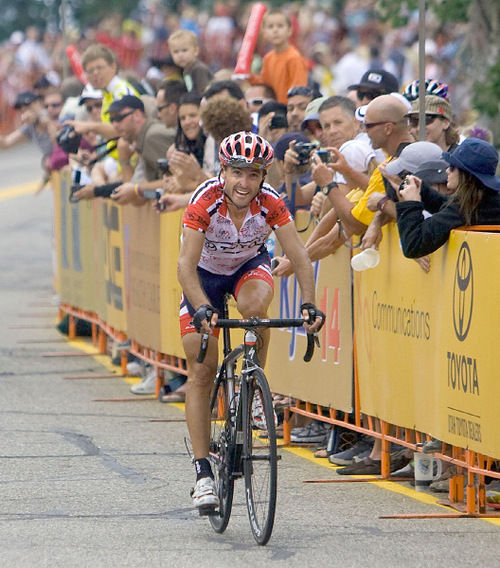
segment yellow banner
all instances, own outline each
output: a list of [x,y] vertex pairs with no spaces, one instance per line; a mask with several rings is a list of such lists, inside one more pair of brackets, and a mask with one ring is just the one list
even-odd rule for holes
[[[341,247],[336,253],[314,264],[316,283],[316,303],[327,316],[326,323],[319,335],[321,348],[316,348],[315,354],[311,362],[305,363],[303,359],[307,342],[304,328],[272,330],[270,347],[266,372],[272,389],[276,392],[347,412],[351,412],[353,405],[352,326],[352,312],[351,281],[349,265],[350,259],[350,250],[346,247]],[[278,318],[299,317],[301,301],[299,287],[295,275],[288,278],[275,279],[275,293],[271,310],[271,317]],[[297,227],[307,226],[303,212],[298,212]],[[302,235],[307,238],[312,229]]]
[[426,274],[415,261],[404,258],[400,250],[397,228],[393,225],[386,229],[380,248],[381,262],[376,268],[355,274],[355,314],[356,346],[362,411],[396,424],[429,433],[445,442],[493,456],[500,456],[500,440],[497,434],[498,414],[496,403],[500,396],[500,385],[496,373],[500,362],[496,352],[492,347],[499,318],[500,295],[495,274],[499,270],[491,260],[500,256],[500,238],[493,234],[453,231],[447,244],[431,255],[431,270]]
[[159,351],[161,347],[160,292],[160,216],[147,204],[141,207],[122,207],[124,246],[124,271],[125,279],[124,294],[127,316],[127,324],[128,336],[140,344]]
[[182,358],[185,356],[180,337],[179,312],[182,290],[177,278],[177,264],[180,248],[180,238],[182,231],[182,218],[184,211],[161,214],[160,245],[161,254],[160,261],[160,279],[161,317],[161,352]]
[[106,311],[105,317],[101,316],[107,323],[117,330],[127,333],[127,324],[125,300],[124,240],[123,227],[123,207],[117,205],[109,199],[96,200],[102,209],[102,224],[96,227],[104,263],[104,287]]
[[55,235],[57,262],[57,290],[63,302],[93,312],[97,311],[98,305],[94,285],[94,277],[95,271],[93,234],[94,220],[94,208],[92,202],[84,202],[76,204],[69,202],[69,195],[71,184],[70,172],[53,173],[55,224]]

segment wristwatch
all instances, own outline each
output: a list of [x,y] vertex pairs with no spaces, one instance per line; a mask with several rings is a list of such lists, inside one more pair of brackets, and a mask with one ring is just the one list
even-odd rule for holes
[[333,188],[338,187],[338,185],[336,182],[332,182],[327,185],[323,187],[322,188],[322,193],[326,196],[328,195]]

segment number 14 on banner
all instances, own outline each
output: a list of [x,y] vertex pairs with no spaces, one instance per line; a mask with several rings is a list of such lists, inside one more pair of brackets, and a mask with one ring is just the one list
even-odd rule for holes
[[327,359],[327,349],[334,349],[334,363],[339,364],[340,339],[339,318],[339,288],[333,289],[333,297],[330,305],[329,293],[332,293],[325,285],[319,304],[321,309],[326,315],[326,321],[321,331],[322,358],[325,362]]

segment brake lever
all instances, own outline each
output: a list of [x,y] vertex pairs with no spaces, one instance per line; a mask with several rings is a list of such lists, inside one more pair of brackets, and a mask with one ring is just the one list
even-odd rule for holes
[[308,362],[312,359],[314,352],[315,346],[320,347],[320,341],[319,343],[318,332],[311,334],[307,334],[307,347],[306,352],[303,358],[304,362]]
[[197,357],[197,362],[201,364],[204,360],[206,356],[207,351],[209,334],[205,333],[202,336],[201,341],[201,345],[199,353]]

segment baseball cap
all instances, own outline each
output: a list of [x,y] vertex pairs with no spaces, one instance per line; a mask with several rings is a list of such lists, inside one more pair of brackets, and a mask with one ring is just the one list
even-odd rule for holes
[[500,192],[500,180],[495,174],[499,159],[498,153],[492,145],[485,141],[475,138],[466,138],[455,150],[453,153],[443,152],[441,157],[449,164],[467,172],[477,178],[487,187]]
[[319,120],[319,109],[323,102],[329,97],[323,96],[314,99],[308,103],[305,113],[305,117],[301,125],[301,129],[304,130],[307,126],[307,121],[312,120]]
[[141,99],[132,95],[126,95],[120,99],[114,101],[110,106],[108,110],[108,113],[118,112],[126,108],[137,109],[144,111],[145,109],[144,104]]
[[[441,97],[434,95],[425,95],[425,115],[431,115],[440,116],[452,122],[452,109],[450,103]],[[411,109],[407,115],[418,114],[419,112],[419,99],[416,99],[412,104]]]
[[377,70],[371,69],[363,75],[359,83],[348,87],[349,90],[353,89],[362,88],[372,91],[377,91],[382,94],[386,94],[399,91],[399,83],[396,77],[391,73],[383,69]]
[[389,162],[386,167],[387,174],[392,175],[396,175],[403,171],[407,171],[413,174],[419,169],[421,164],[427,162],[435,160],[440,160],[442,156],[442,148],[435,143],[424,141],[420,141],[407,145],[402,151],[399,157]]
[[30,91],[26,91],[21,93],[17,95],[14,105],[14,109],[19,109],[23,106],[27,106],[31,104],[40,97],[34,93]]
[[441,159],[439,160],[435,160],[422,163],[414,174],[418,178],[430,185],[438,184],[447,182],[447,172],[448,164],[445,160]]
[[289,147],[291,141],[302,142],[307,143],[311,141],[302,133],[298,132],[284,133],[277,141],[274,146],[275,156],[277,160],[283,161],[285,153]]
[[90,83],[85,86],[82,92],[78,103],[80,106],[84,104],[86,100],[99,100],[103,98],[102,91],[99,89],[94,89]]

